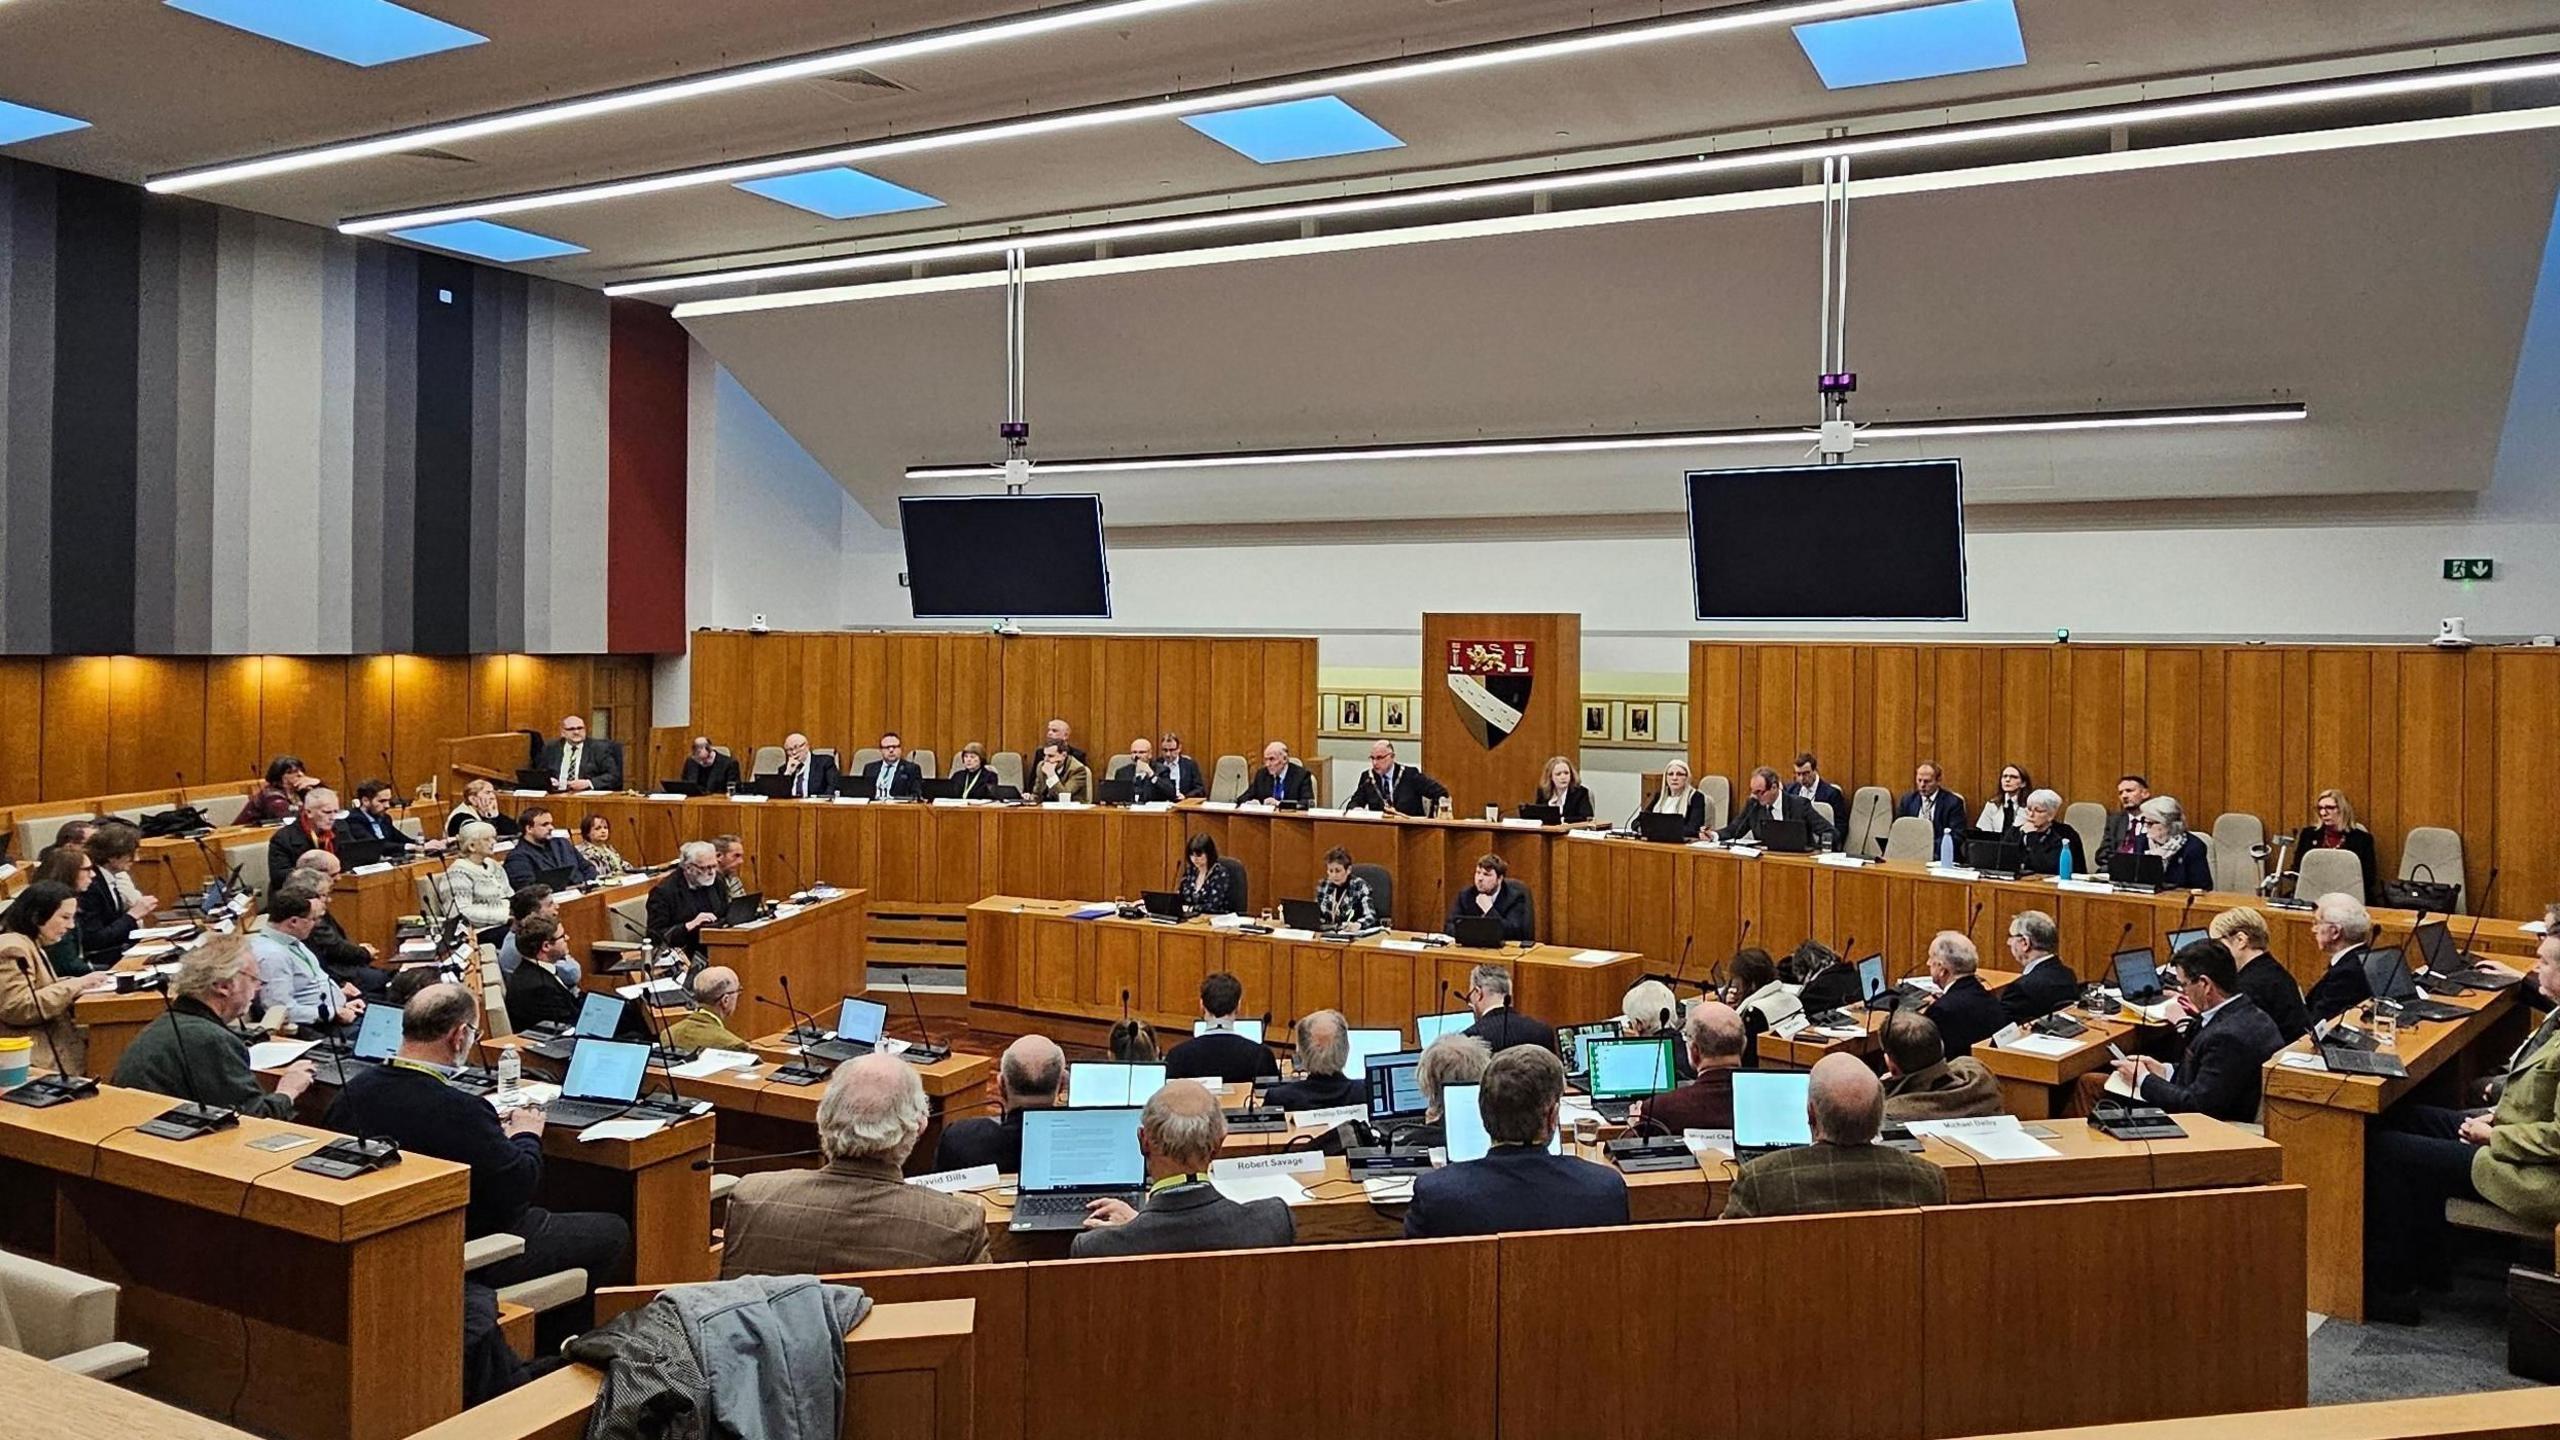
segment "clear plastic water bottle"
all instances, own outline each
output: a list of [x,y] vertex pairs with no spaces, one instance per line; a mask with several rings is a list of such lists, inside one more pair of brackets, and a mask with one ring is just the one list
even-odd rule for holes
[[496,1092],[502,1095],[512,1094],[520,1088],[522,1068],[521,1056],[515,1047],[509,1046],[502,1050],[495,1064]]
[[1956,850],[1955,835],[1952,828],[1940,831],[1939,858],[1942,864],[1953,866],[1956,862]]

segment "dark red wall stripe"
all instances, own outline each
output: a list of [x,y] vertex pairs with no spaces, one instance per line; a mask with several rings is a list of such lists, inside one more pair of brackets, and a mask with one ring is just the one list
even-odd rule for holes
[[666,309],[641,301],[617,300],[612,303],[610,344],[607,647],[613,653],[674,653],[685,649],[686,489],[688,451],[689,337]]

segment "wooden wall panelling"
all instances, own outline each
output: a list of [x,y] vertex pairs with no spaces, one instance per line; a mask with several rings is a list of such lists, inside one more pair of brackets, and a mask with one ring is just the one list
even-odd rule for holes
[[1921,686],[1920,650],[1915,647],[1884,646],[1873,649],[1873,680],[1868,696],[1868,751],[1858,758],[1859,767],[1833,777],[1853,792],[1856,785],[1877,784],[1898,795],[1911,788],[1912,771],[1922,756],[1915,719],[1926,702]]
[[115,788],[108,783],[110,739],[113,715],[110,659],[103,656],[56,657],[46,662],[44,685],[46,723],[44,799],[74,798],[111,792]]
[[2299,766],[2300,728],[2288,718],[2300,714],[2289,706],[2287,688],[2288,653],[2258,648],[2220,650],[2222,676],[2210,692],[2220,703],[2208,735],[2208,786],[2223,797],[2219,809],[2244,811],[2262,817],[2272,838],[2282,827],[2282,818],[2309,811],[2305,798],[2296,796],[2287,766]]
[[[1259,656],[1233,645],[1212,645],[1208,652],[1208,676],[1206,698],[1204,779],[1213,768],[1216,753],[1239,753],[1247,759],[1248,771],[1259,764],[1262,750],[1268,740],[1287,737],[1263,733],[1262,667]],[[1435,758],[1434,768],[1446,782],[1445,763]],[[1292,744],[1292,753],[1312,754]]]
[[260,748],[263,754],[299,753],[321,774],[334,777],[343,770],[338,758],[347,754],[345,662],[341,659],[267,656],[262,665]]
[[1688,751],[1695,775],[1734,773],[1741,747],[1740,726],[1742,647],[1729,645],[1693,646],[1690,681],[1690,725]]
[[272,755],[261,750],[261,698],[263,671],[261,656],[214,657],[207,665],[204,759],[209,776],[217,774],[242,777],[262,774]]
[[[394,777],[403,787],[414,787],[436,774],[440,759],[439,741],[471,732],[471,679],[475,663],[463,657],[392,656],[392,742]],[[448,776],[443,782],[448,799],[459,801]]]
[[0,658],[0,797],[33,802],[44,796],[44,660],[33,657]]
[[350,771],[342,779],[347,788],[340,803],[352,809],[355,803],[354,786],[367,778],[396,779],[396,756],[391,755],[394,735],[395,661],[391,656],[360,656],[347,659],[343,681],[345,712],[345,745]]
[[[1126,751],[1135,737],[1146,736],[1151,742],[1158,733],[1157,718],[1160,706],[1158,652],[1161,642],[1150,638],[1104,637],[1096,642],[1100,674],[1092,732],[1086,746],[1096,768],[1107,764],[1108,756]],[[1109,778],[1097,768],[1096,779]]]
[[1990,703],[1994,725],[1986,761],[1990,767],[1984,799],[1996,792],[1999,767],[2014,763],[2024,765],[2039,786],[2051,786],[2052,754],[2049,725],[2051,713],[2051,656],[2043,649],[2010,647],[1991,652],[1993,667],[1988,672],[1995,692]]
[[114,793],[178,788],[180,773],[191,786],[214,778],[204,764],[205,664],[198,659],[121,656],[109,658],[109,750],[105,789]]
[[[2560,687],[2560,654],[2547,651],[2500,652],[2491,658],[2501,702],[2494,711],[2496,769],[2491,781],[2496,805],[2489,833],[2489,860],[2505,868],[2490,904],[2501,914],[2537,918],[2540,905],[2560,898],[2560,831],[2551,823],[2560,808],[2560,708],[2543,699]],[[2469,857],[2469,868],[2487,884],[2487,873],[2479,857]]]

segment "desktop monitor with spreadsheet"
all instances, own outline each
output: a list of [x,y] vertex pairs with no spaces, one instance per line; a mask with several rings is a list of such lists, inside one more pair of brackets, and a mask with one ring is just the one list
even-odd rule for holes
[[1138,1141],[1139,1110],[1132,1108],[1048,1109],[1023,1111],[1020,1188],[1023,1193],[1132,1190],[1145,1183],[1145,1163]]
[[562,1096],[568,1099],[628,1102],[637,1099],[651,1049],[648,1045],[590,1039],[576,1047],[561,1085]]
[[1676,1082],[1673,1036],[1663,1035],[1638,1038],[1595,1039],[1586,1044],[1589,1061],[1588,1091],[1594,1100],[1617,1100],[1651,1096],[1672,1089]]
[[1111,1062],[1072,1062],[1068,1070],[1068,1104],[1073,1108],[1143,1106],[1167,1081],[1165,1064],[1130,1064]]
[[616,1033],[622,1017],[625,1002],[617,996],[591,992],[582,999],[580,1011],[574,1025],[574,1033],[581,1038],[610,1038]]
[[1420,1015],[1415,1018],[1416,1048],[1426,1048],[1443,1035],[1462,1033],[1475,1023],[1476,1017],[1472,1011],[1463,1010],[1439,1015]]
[[855,1043],[876,1046],[882,1037],[887,1009],[886,1004],[855,998],[846,998],[841,1003],[835,1038]]
[[1734,1138],[1737,1148],[1772,1148],[1812,1144],[1808,1107],[1809,1073],[1739,1071],[1733,1076]]
[[[1446,1158],[1451,1164],[1483,1158],[1491,1149],[1491,1140],[1482,1118],[1480,1104],[1480,1084],[1463,1084],[1444,1086],[1442,1099],[1446,1141]],[[1550,1154],[1561,1154],[1561,1130],[1550,1136],[1547,1147]]]

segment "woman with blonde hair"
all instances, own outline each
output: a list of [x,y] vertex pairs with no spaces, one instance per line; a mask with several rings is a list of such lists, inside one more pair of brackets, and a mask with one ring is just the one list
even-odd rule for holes
[[1560,754],[1550,757],[1541,768],[1542,778],[1537,788],[1533,804],[1556,807],[1562,824],[1586,823],[1595,817],[1589,790],[1580,783],[1576,766],[1568,757]]
[[1651,812],[1680,815],[1685,839],[1695,840],[1705,827],[1707,815],[1706,795],[1692,785],[1691,770],[1686,759],[1676,758],[1666,764],[1662,786],[1647,801],[1644,809]]
[[2319,791],[2314,802],[2314,823],[2298,831],[2292,863],[2298,870],[2303,856],[2315,849],[2342,849],[2359,859],[2364,881],[2363,899],[2369,904],[2378,903],[2378,863],[2372,834],[2357,822],[2355,811],[2341,789],[2329,788]]

